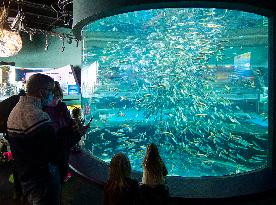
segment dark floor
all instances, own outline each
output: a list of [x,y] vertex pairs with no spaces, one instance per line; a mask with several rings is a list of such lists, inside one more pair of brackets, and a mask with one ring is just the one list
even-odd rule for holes
[[[62,198],[63,205],[89,205],[93,204],[98,205],[102,204],[103,194],[102,187],[92,183],[89,183],[88,181],[74,173],[73,172],[73,176],[69,180],[69,181],[65,183],[63,187]],[[29,203],[23,203],[20,201],[13,200],[13,184],[10,183],[8,179],[11,173],[11,167],[9,163],[4,166],[0,166],[0,205],[26,205]]]
[[[65,184],[63,188],[62,199],[63,205],[101,205],[103,198],[103,191],[102,187],[96,184],[89,182],[82,177],[74,173],[71,179]],[[210,204],[215,205],[213,204],[249,205],[276,205],[276,192],[272,191],[270,192],[257,195],[240,198],[224,199],[209,200],[205,199],[170,199],[170,205],[178,205],[182,204],[189,205],[202,204],[200,205]],[[6,164],[1,166],[0,167],[0,205],[26,205],[28,204],[13,200],[12,184],[9,182],[8,178],[11,173],[11,164]]]

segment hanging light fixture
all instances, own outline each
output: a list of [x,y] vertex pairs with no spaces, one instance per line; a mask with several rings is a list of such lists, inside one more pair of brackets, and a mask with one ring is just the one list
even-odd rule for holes
[[[7,15],[7,10],[5,6],[4,4],[4,6],[0,8],[0,57],[8,57],[16,55],[21,49],[22,47],[22,40],[19,34],[19,33],[11,31],[9,28],[8,30],[6,25]],[[22,24],[21,20],[20,23]]]
[[8,57],[16,55],[21,49],[22,47],[22,40],[19,34],[16,32],[10,31],[5,29],[1,31],[2,33],[2,35],[0,37],[0,57]]

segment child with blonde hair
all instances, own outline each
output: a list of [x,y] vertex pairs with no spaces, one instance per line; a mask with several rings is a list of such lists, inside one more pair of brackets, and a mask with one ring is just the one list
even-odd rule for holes
[[162,205],[166,205],[168,200],[169,193],[169,189],[166,184],[165,178],[168,173],[168,172],[165,165],[160,156],[159,153],[157,146],[153,143],[152,143],[147,147],[147,151],[142,164],[143,170],[142,184],[140,186],[140,198],[143,205],[150,205],[155,204]]

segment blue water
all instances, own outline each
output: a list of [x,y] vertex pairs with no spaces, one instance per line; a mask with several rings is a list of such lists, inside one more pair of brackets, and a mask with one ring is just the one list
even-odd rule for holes
[[183,9],[163,9],[139,11],[114,16],[99,20],[88,25],[83,30],[82,106],[84,117],[88,121],[92,115],[94,119],[91,128],[83,141],[83,148],[88,152],[101,160],[109,162],[113,155],[119,152],[127,154],[131,161],[132,169],[142,171],[141,164],[148,144],[156,143],[159,149],[160,154],[168,169],[169,175],[188,176],[220,176],[241,173],[261,168],[267,166],[268,137],[268,101],[260,96],[267,96],[268,78],[268,37],[267,18],[255,14],[238,11],[219,9]]

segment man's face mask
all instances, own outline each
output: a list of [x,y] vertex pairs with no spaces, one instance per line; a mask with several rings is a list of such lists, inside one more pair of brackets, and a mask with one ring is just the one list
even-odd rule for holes
[[53,107],[58,106],[56,105],[60,102],[58,101],[61,101],[59,97],[53,97],[52,101],[50,101],[52,102],[48,104],[48,106]]

